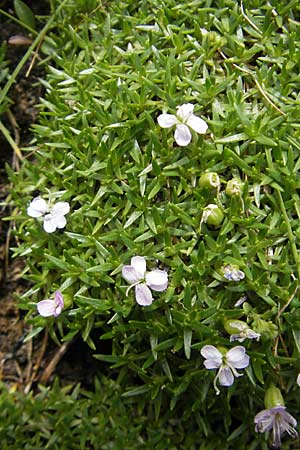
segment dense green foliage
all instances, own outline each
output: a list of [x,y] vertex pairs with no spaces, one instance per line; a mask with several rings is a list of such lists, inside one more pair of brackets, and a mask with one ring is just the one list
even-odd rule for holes
[[0,406],[0,427],[1,449],[6,450],[20,449],[29,450],[45,449],[58,450],[71,450],[94,449],[101,450],[114,449],[131,450],[136,448],[141,449],[166,449],[175,450],[186,443],[187,447],[193,449],[193,445],[201,445],[201,439],[191,427],[190,432],[192,436],[186,436],[189,425],[183,426],[181,419],[168,412],[158,420],[154,421],[153,414],[145,415],[142,407],[134,408],[131,401],[122,399],[120,388],[117,383],[102,378],[101,384],[97,379],[94,392],[84,391],[79,385],[72,389],[69,387],[61,388],[57,382],[52,389],[40,387],[40,392],[33,396],[10,392],[1,385]]
[[[153,414],[147,425],[172,411],[174,419],[182,414],[182,424],[187,424],[184,440],[174,448],[193,448],[206,437],[205,449],[225,448],[224,439],[240,449],[267,448],[266,439],[254,433],[254,415],[262,409],[265,388],[272,381],[281,388],[288,408],[295,415],[299,401],[296,378],[300,369],[299,260],[299,170],[300,160],[299,117],[300,22],[297,3],[246,1],[242,5],[232,0],[178,2],[167,0],[104,2],[71,0],[59,15],[56,34],[46,38],[41,50],[52,59],[45,85],[46,95],[42,100],[39,124],[34,126],[35,140],[19,174],[10,174],[14,187],[12,194],[20,244],[14,254],[27,257],[26,275],[33,287],[21,298],[21,307],[26,309],[36,335],[46,325],[56,340],[68,340],[79,333],[94,350],[97,358],[110,364],[117,374],[123,394]],[[224,325],[224,319],[241,319],[262,336],[259,341],[247,340],[243,343],[250,357],[250,364],[230,388],[222,387],[220,396],[216,396],[212,383],[215,373],[205,370],[199,349],[208,344],[229,348],[233,346]],[[135,255],[146,256],[148,269],[160,268],[168,271],[169,285],[166,292],[156,294],[151,306],[142,308],[135,302],[133,290],[126,296],[127,284],[120,271]],[[160,129],[157,116],[163,112],[174,114],[182,103],[193,103],[196,115],[208,122],[209,130],[205,135],[195,135],[188,147],[178,147],[174,141],[174,129]],[[71,203],[65,230],[46,234],[40,222],[27,216],[26,208],[35,195]],[[36,314],[36,302],[51,296],[57,288],[64,294],[66,307],[58,318],[44,319]],[[218,227],[203,221],[203,209],[212,203],[217,204],[225,216]],[[221,184],[219,189],[204,189],[198,179],[206,172],[218,173]],[[245,279],[231,282],[224,277],[224,268],[230,265],[244,272]],[[235,195],[226,187],[233,178],[237,180],[241,190]],[[240,307],[234,305],[242,296],[248,297]],[[100,340],[93,342],[90,335],[91,330]],[[148,448],[167,448],[152,444]]]

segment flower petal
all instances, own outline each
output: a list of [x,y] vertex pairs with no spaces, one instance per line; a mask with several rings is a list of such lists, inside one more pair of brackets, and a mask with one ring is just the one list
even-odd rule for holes
[[180,146],[187,146],[191,141],[192,136],[190,131],[188,127],[184,124],[177,124],[174,136],[176,143]]
[[208,126],[206,122],[199,117],[195,116],[197,115],[192,114],[188,119],[186,123],[187,125],[195,131],[200,134],[205,134],[208,128]]
[[200,352],[203,357],[208,360],[213,361],[217,364],[215,368],[219,367],[220,366],[222,362],[223,356],[219,350],[215,347],[211,345],[205,345],[201,350]]
[[150,290],[146,285],[147,284],[142,283],[135,286],[135,295],[137,303],[142,306],[148,306],[152,304],[153,300],[152,294]]
[[[282,422],[282,423],[285,422],[285,428],[288,433],[292,435],[295,433],[291,432],[291,434],[289,430],[287,424],[293,427],[294,429],[297,425],[297,421],[288,411],[284,410],[281,412]],[[272,409],[277,408],[278,411],[278,407],[275,407]],[[296,430],[292,430],[297,433]]]
[[243,271],[234,269],[231,274],[231,279],[234,281],[239,281],[244,279],[245,277],[245,275]]
[[52,215],[52,219],[55,223],[57,228],[61,229],[65,227],[67,222],[65,217],[62,215],[58,215],[50,214]]
[[169,128],[173,126],[178,123],[178,120],[176,116],[171,114],[162,114],[157,117],[158,124],[163,128]]
[[260,411],[254,418],[254,422],[256,425],[255,429],[257,433],[258,432],[264,433],[266,431],[270,431],[273,426],[274,416],[268,409]]
[[204,359],[204,364],[205,368],[209,370],[213,369],[217,369],[221,366],[222,362],[222,360],[214,359],[206,359],[205,361]]
[[135,270],[138,275],[140,280],[144,278],[145,277],[146,267],[146,261],[144,257],[138,256],[134,256],[136,257],[131,258],[131,266],[133,266]]
[[158,270],[153,270],[150,272],[146,274],[146,283],[152,290],[160,292],[166,290],[166,289],[168,285],[168,275],[166,271],[161,270],[157,269]]
[[242,346],[236,346],[228,351],[226,354],[226,361],[233,367],[237,369],[241,369],[245,368],[249,365],[249,361],[250,359],[246,352],[245,348]]
[[261,334],[256,332],[250,328],[245,331],[245,336],[250,339],[256,339],[258,342],[259,338],[260,340]]
[[56,312],[56,309],[57,305],[55,300],[49,299],[45,299],[47,300],[43,300],[37,303],[37,309],[39,314],[44,317],[55,316]]
[[56,215],[64,216],[65,215],[70,212],[70,206],[68,202],[57,202],[56,205],[55,203],[51,209],[51,213],[53,213]]
[[232,342],[237,341],[241,343],[244,342],[245,338],[246,339],[245,335],[244,337],[239,334],[234,334],[230,336],[230,342]]
[[136,271],[135,268],[130,265],[124,265],[122,269],[122,275],[125,280],[130,284],[134,284],[139,282],[141,279],[139,275]]
[[55,231],[57,227],[57,225],[55,217],[54,218],[52,214],[46,214],[44,217],[43,227],[44,229],[47,233],[51,233]]
[[58,308],[59,307],[62,309],[64,306],[64,301],[62,293],[58,290],[56,291],[55,291],[54,295],[54,299]]
[[218,375],[219,384],[222,386],[230,386],[232,385],[234,381],[234,377],[229,367],[225,366],[221,368]]
[[300,372],[297,377],[297,380],[296,381],[299,387],[300,387]]
[[39,197],[35,197],[31,202],[28,208],[27,209],[27,214],[31,217],[37,218],[42,216],[47,212],[48,208],[47,204],[45,200]]
[[177,117],[182,121],[186,123],[186,122],[190,117],[193,113],[194,107],[194,105],[190,103],[187,103],[182,105],[177,108]]

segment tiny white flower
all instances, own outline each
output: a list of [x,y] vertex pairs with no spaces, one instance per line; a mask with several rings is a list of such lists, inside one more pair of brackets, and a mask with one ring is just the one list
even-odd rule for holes
[[43,226],[44,230],[48,233],[54,232],[57,228],[60,229],[64,228],[66,224],[66,220],[65,215],[70,212],[70,207],[68,202],[58,202],[51,206],[47,204],[45,200],[40,197],[35,197],[31,202],[27,210],[27,214],[32,217],[36,218],[43,217]]
[[246,352],[245,348],[242,346],[237,346],[231,349],[224,354],[221,353],[217,348],[212,345],[205,345],[201,350],[201,355],[205,358],[204,365],[208,370],[214,369],[218,369],[217,375],[214,380],[214,387],[217,395],[219,395],[220,391],[217,386],[217,381],[222,386],[231,386],[234,381],[234,377],[239,377],[243,374],[238,373],[236,369],[241,369],[246,368],[249,364],[250,359]]
[[292,438],[297,438],[298,434],[295,428],[297,425],[297,421],[291,414],[286,411],[286,407],[282,405],[278,405],[268,409],[263,410],[256,415],[254,421],[256,425],[255,431],[261,433],[268,432],[272,430],[273,444],[273,448],[277,449],[281,448],[281,437],[286,431]]
[[168,283],[168,275],[166,271],[157,269],[146,273],[146,261],[144,257],[136,256],[131,259],[131,265],[125,265],[122,269],[122,276],[130,285],[126,293],[127,296],[129,291],[132,287],[135,287],[135,297],[138,304],[142,306],[149,306],[153,301],[151,290],[161,292],[167,289]]
[[38,312],[41,316],[46,317],[52,316],[56,317],[61,314],[62,311],[64,306],[64,302],[63,297],[60,291],[56,291],[54,295],[54,299],[46,299],[41,301],[37,303],[37,308]]
[[296,381],[299,387],[300,387],[300,372],[297,377],[297,380]]
[[177,107],[177,115],[169,114],[163,114],[159,115],[157,119],[159,125],[163,128],[169,128],[175,125],[176,127],[174,136],[176,143],[180,146],[187,146],[191,141],[192,136],[191,133],[190,128],[200,134],[205,134],[207,130],[208,126],[206,122],[199,117],[193,114],[194,105],[190,103],[187,103]]
[[236,267],[232,265],[227,265],[227,266],[223,268],[223,274],[226,279],[230,281],[239,281],[244,279],[245,277],[245,276],[244,272],[240,270]]

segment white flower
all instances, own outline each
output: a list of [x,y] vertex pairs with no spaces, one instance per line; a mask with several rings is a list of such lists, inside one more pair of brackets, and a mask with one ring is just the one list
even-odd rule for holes
[[238,269],[239,268],[232,265],[227,265],[227,266],[223,268],[223,274],[226,279],[230,281],[239,281],[244,279],[245,277],[245,276],[244,272]]
[[187,146],[191,141],[192,136],[191,133],[190,128],[200,134],[205,134],[207,130],[208,126],[206,122],[197,116],[193,114],[194,105],[190,103],[186,103],[178,107],[176,116],[172,114],[163,114],[159,115],[157,119],[159,125],[163,128],[169,128],[176,125],[174,137],[176,142],[179,146]]
[[299,387],[300,387],[300,372],[297,377],[297,380],[296,381]]
[[43,226],[44,230],[48,233],[54,232],[57,228],[61,229],[65,227],[66,223],[66,219],[64,216],[70,211],[70,207],[68,202],[58,202],[51,206],[47,204],[45,200],[40,197],[35,197],[31,202],[27,210],[27,214],[32,217],[36,218],[43,217]]
[[54,295],[54,299],[49,299],[43,300],[37,303],[37,309],[40,315],[44,317],[47,317],[52,316],[56,317],[61,314],[62,311],[64,306],[64,302],[63,297],[60,291],[56,291]]
[[297,421],[291,414],[287,412],[285,406],[279,405],[281,406],[275,406],[269,409],[263,410],[256,415],[254,421],[256,425],[255,430],[261,433],[268,432],[272,430],[273,440],[273,448],[279,449],[281,446],[281,437],[283,433],[287,432],[291,437],[296,438],[299,436],[295,428],[297,425]]
[[166,290],[168,283],[168,277],[167,272],[159,269],[146,273],[146,261],[144,257],[136,256],[131,259],[131,265],[127,265],[123,266],[122,271],[122,275],[125,280],[131,285],[127,290],[126,295],[128,295],[128,291],[133,287],[135,287],[135,295],[137,303],[142,306],[146,306],[150,305],[153,301],[152,293],[150,289],[160,292]]
[[234,381],[234,377],[239,377],[243,374],[238,373],[236,369],[241,369],[246,368],[249,364],[250,359],[246,352],[245,348],[242,346],[237,346],[231,349],[224,354],[221,353],[217,348],[212,345],[205,345],[201,350],[201,355],[205,358],[204,365],[208,370],[215,369],[219,369],[216,376],[214,380],[214,387],[217,395],[219,395],[220,391],[217,386],[217,380],[221,386],[231,386]]

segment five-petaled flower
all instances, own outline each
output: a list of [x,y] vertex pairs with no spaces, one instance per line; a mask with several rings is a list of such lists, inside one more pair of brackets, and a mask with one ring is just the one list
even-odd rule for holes
[[250,357],[246,353],[245,347],[241,346],[237,346],[233,348],[228,351],[223,353],[214,346],[212,345],[205,345],[201,350],[201,355],[205,358],[204,365],[206,369],[218,369],[217,375],[214,380],[214,386],[217,396],[220,392],[217,386],[217,380],[221,386],[231,386],[234,381],[234,377],[239,377],[243,374],[238,373],[236,369],[242,369],[246,368],[249,364]]
[[175,125],[176,127],[174,136],[176,143],[180,146],[187,146],[191,141],[192,136],[191,133],[190,128],[200,134],[205,134],[207,130],[208,126],[206,122],[199,117],[193,114],[194,105],[190,103],[186,103],[178,107],[176,115],[170,114],[163,114],[159,115],[157,119],[159,125],[163,128],[169,128]]
[[127,265],[123,266],[122,271],[122,276],[130,285],[127,290],[126,295],[128,295],[128,291],[133,287],[135,287],[135,295],[137,303],[142,306],[146,306],[150,305],[153,301],[152,293],[150,289],[160,292],[166,290],[168,283],[168,276],[167,272],[162,270],[157,269],[146,273],[146,261],[144,257],[136,256],[131,259],[131,265]]
[[60,291],[58,289],[54,294],[54,299],[46,299],[41,301],[37,303],[37,308],[38,312],[41,316],[46,317],[52,316],[56,317],[61,314],[62,311],[64,307],[64,300],[62,295]]
[[48,233],[54,232],[57,228],[60,229],[64,228],[66,224],[66,220],[65,215],[70,212],[70,207],[68,202],[58,202],[50,206],[44,199],[40,197],[35,197],[31,202],[27,210],[27,214],[32,217],[36,218],[43,217],[43,226],[44,230]]
[[286,411],[286,407],[282,405],[278,405],[261,411],[256,415],[254,421],[256,425],[255,430],[261,433],[272,431],[273,444],[273,448],[279,449],[281,446],[281,437],[286,431],[292,438],[297,438],[298,434],[295,428],[297,425],[297,421],[291,414]]

